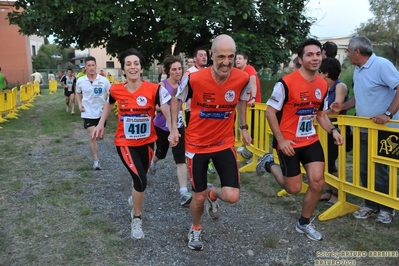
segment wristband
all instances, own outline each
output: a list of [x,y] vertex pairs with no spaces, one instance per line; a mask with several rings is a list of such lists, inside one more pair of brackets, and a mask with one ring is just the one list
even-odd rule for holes
[[246,124],[239,127],[241,130],[247,129],[245,130],[248,130],[248,125]]

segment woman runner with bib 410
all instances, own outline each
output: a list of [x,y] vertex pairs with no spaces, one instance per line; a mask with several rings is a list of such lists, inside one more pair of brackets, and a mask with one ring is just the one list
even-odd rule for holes
[[144,63],[144,56],[134,48],[130,48],[119,55],[119,60],[126,77],[126,83],[111,85],[110,92],[107,102],[104,106],[104,110],[100,120],[92,135],[93,138],[104,136],[104,123],[111,112],[115,103],[118,102],[118,121],[114,141],[118,153],[123,163],[131,175],[132,179],[132,197],[128,200],[133,206],[131,214],[132,220],[131,227],[131,237],[135,239],[140,239],[144,237],[142,229],[141,213],[144,199],[144,193],[147,183],[147,175],[151,160],[154,154],[154,143],[157,137],[153,122],[156,108],[158,104],[167,119],[167,124],[170,125],[169,116],[169,107],[166,103],[172,98],[165,88],[156,84],[141,80],[141,74]]

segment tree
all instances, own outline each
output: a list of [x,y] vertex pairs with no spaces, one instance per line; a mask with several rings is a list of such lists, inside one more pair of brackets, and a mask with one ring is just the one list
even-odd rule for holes
[[399,5],[399,1],[395,0],[369,0],[370,6],[370,10],[375,16],[367,21],[366,23],[362,23],[359,28],[356,28],[357,34],[367,36],[372,42],[376,50],[380,55],[389,59],[397,66],[399,65]]
[[34,69],[52,69],[57,68],[57,65],[67,62],[74,56],[74,48],[71,47],[67,48],[63,48],[53,44],[45,44],[41,46],[36,56],[32,56],[32,65]]
[[211,40],[217,35],[223,33],[230,34],[236,41],[238,50],[248,53],[253,63],[258,67],[270,67],[275,68],[278,64],[289,60],[290,51],[294,51],[298,43],[308,36],[311,21],[304,16],[305,0],[237,0],[233,1],[221,0],[122,0],[116,1],[94,0],[81,1],[63,0],[42,1],[26,0],[18,0],[14,5],[17,10],[8,14],[9,23],[19,25],[21,33],[28,35],[34,34],[46,37],[55,35],[55,42],[66,47],[75,44],[79,50],[89,47],[106,47],[108,54],[115,56],[120,52],[131,47],[139,49],[150,62],[154,59],[162,60],[167,54],[178,54],[182,52],[191,55],[194,48],[201,47],[210,48]]

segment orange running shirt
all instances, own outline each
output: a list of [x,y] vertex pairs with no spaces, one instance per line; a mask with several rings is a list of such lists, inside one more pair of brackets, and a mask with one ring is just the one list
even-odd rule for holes
[[191,98],[191,111],[190,122],[186,131],[185,137],[186,143],[186,151],[192,153],[208,153],[220,151],[233,147],[235,142],[234,129],[236,106],[240,99],[247,100],[250,92],[250,88],[248,84],[249,78],[248,74],[240,70],[233,68],[227,80],[221,85],[214,80],[211,74],[211,68],[206,68],[194,73],[191,73],[189,77],[189,90],[187,98]]
[[160,105],[159,91],[160,85],[144,81],[142,84],[134,93],[129,92],[125,87],[125,84],[112,84],[108,101],[111,104],[118,102],[118,121],[114,140],[115,146],[140,146],[154,142],[157,138],[154,126],[155,106],[156,104]]
[[[243,72],[244,71],[248,73],[250,77],[254,75],[256,78],[256,88],[257,86],[256,94],[255,98],[256,96],[255,102],[261,103],[261,88],[260,81],[258,77],[258,75],[254,67],[250,65],[248,65],[244,68]],[[251,99],[250,97],[249,102]]]
[[[277,82],[270,98],[267,103],[267,104],[276,109],[279,110],[276,114],[279,122],[281,132],[286,140],[291,140],[297,143],[293,148],[297,148],[307,146],[315,142],[319,139],[314,126],[314,119],[316,116],[318,110],[324,110],[324,98],[326,97],[328,86],[326,81],[318,75],[316,77],[314,81],[310,82],[303,77],[299,71],[296,71],[282,78],[281,82]],[[278,88],[283,87],[284,93]],[[283,103],[281,110],[278,107]],[[285,93],[285,97],[281,96]]]

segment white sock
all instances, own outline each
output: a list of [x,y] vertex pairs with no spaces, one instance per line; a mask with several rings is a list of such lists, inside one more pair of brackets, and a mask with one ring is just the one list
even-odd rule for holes
[[188,191],[187,187],[180,187],[180,189],[179,190],[181,195],[182,195],[188,192]]

